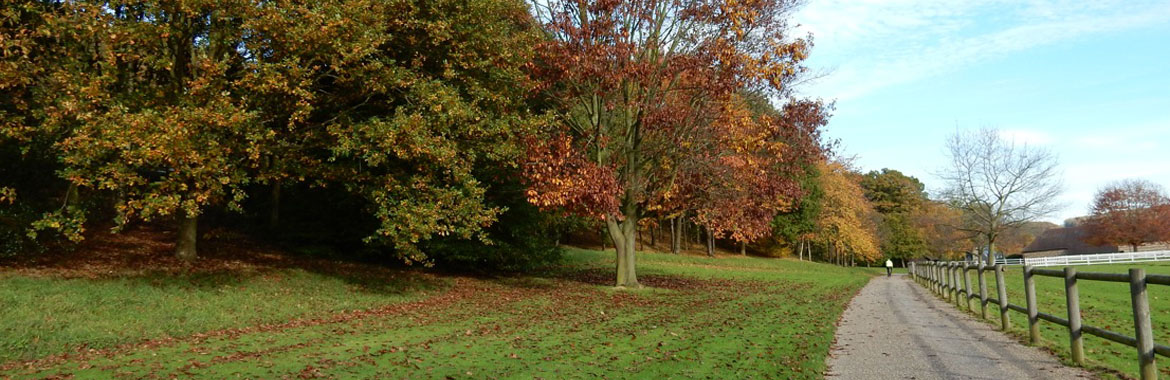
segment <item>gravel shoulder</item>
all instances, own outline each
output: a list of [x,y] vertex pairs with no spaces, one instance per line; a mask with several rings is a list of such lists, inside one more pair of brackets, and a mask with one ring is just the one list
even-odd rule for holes
[[980,322],[938,299],[904,275],[876,277],[865,286],[849,305],[842,317],[836,335],[836,342],[830,353],[828,379],[1092,379],[1097,378],[1088,371],[1063,365],[1048,353],[1021,344],[993,328],[989,323]]

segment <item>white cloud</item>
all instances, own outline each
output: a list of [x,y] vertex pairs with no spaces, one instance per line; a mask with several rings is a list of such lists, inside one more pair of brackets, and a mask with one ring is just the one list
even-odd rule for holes
[[821,56],[836,63],[831,74],[815,83],[811,90],[815,95],[845,100],[862,96],[884,87],[918,80],[1034,47],[1048,45],[1096,33],[1139,28],[1170,23],[1170,1],[1090,1],[1038,0],[1029,2],[985,0],[955,1],[900,0],[890,1],[862,1],[828,0],[810,3],[795,16],[802,30],[813,33],[817,47],[813,51],[813,64]]

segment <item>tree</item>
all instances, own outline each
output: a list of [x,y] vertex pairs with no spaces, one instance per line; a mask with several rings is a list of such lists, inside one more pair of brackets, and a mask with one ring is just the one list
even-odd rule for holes
[[1110,184],[1099,190],[1095,196],[1091,209],[1091,214],[1086,224],[1086,242],[1096,245],[1129,245],[1135,253],[1139,246],[1146,243],[1170,241],[1170,199],[1163,187],[1150,181],[1139,179],[1129,179]]
[[844,266],[859,260],[870,262],[877,260],[880,256],[872,206],[865,197],[862,189],[855,179],[856,175],[852,174],[844,164],[837,162],[828,162],[819,169],[821,181],[819,185],[825,193],[817,223],[817,239],[827,246],[831,258]]
[[1020,253],[1031,243],[1046,230],[1059,226],[1050,222],[1040,221],[1025,223],[1017,227],[1005,230],[999,240],[998,246],[1004,254]]
[[805,71],[801,64],[810,46],[807,40],[789,36],[787,19],[798,3],[790,0],[686,2],[670,1],[616,0],[593,1],[555,0],[532,2],[532,8],[550,40],[540,46],[536,70],[545,80],[548,98],[559,100],[563,117],[540,137],[531,140],[525,175],[530,179],[529,200],[543,208],[562,208],[602,218],[615,245],[617,287],[637,286],[635,248],[638,220],[650,211],[668,213],[656,201],[679,197],[679,174],[684,166],[718,161],[713,146],[726,123],[717,122],[728,112],[737,92],[755,92],[791,101],[791,85]]
[[917,179],[892,169],[883,169],[879,171],[871,171],[861,177],[860,184],[864,191],[866,197],[880,215],[879,230],[882,251],[886,257],[904,260],[921,254],[926,248],[921,230],[912,224],[910,215],[920,209],[927,200],[924,190],[925,186]]
[[820,186],[820,174],[817,169],[819,165],[806,165],[798,180],[803,194],[797,201],[794,207],[777,215],[773,221],[773,233],[779,238],[795,246],[799,259],[804,260],[806,250],[809,254],[808,259],[811,260],[811,241],[816,237],[817,223],[822,207],[824,196],[823,190]]
[[994,255],[996,241],[1005,230],[1051,214],[1063,206],[1055,200],[1062,190],[1056,156],[1047,150],[1004,140],[996,130],[984,128],[977,131],[958,131],[950,137],[946,144],[950,161],[949,166],[942,170],[938,176],[946,183],[943,198],[963,212],[963,220],[959,228],[975,234],[985,246],[988,255]]
[[970,250],[969,241],[971,241],[972,234],[959,228],[962,224],[962,212],[958,209],[941,202],[931,200],[924,203],[919,210],[910,214],[910,223],[920,231],[927,250],[943,257],[953,258],[962,256],[966,252]]
[[396,256],[409,263],[427,263],[428,257],[419,245],[432,238],[452,236],[467,240],[488,241],[484,228],[496,222],[505,208],[488,200],[484,166],[511,166],[511,170],[494,170],[491,175],[514,175],[516,159],[522,151],[520,141],[544,119],[531,115],[527,102],[536,84],[525,70],[541,37],[523,3],[517,0],[436,1],[410,0],[334,0],[309,2],[277,1],[260,5],[253,23],[256,77],[247,84],[262,106],[266,131],[274,137],[256,180],[275,186],[300,184],[340,187],[363,200],[367,211],[376,221],[365,239],[369,244],[391,248]]
[[239,27],[248,7],[243,3],[200,1],[181,4],[149,1],[135,4],[96,2],[68,2],[48,32],[60,41],[71,41],[81,48],[69,52],[78,55],[51,67],[50,79],[62,90],[47,109],[41,133],[68,131],[57,144],[64,166],[59,174],[76,187],[123,194],[118,205],[121,224],[132,218],[150,219],[173,216],[180,222],[175,255],[188,260],[196,258],[197,218],[208,205],[223,203],[236,209],[245,196],[243,188],[251,181],[247,171],[261,152],[265,136],[257,127],[256,115],[241,92],[240,79],[245,76],[241,46],[245,32]]
[[911,223],[910,213],[892,213],[881,217],[879,227],[880,246],[883,254],[887,257],[904,261],[922,254],[926,251],[927,246],[921,230]]
[[905,175],[898,170],[888,169],[883,169],[879,171],[870,171],[863,176],[860,183],[865,192],[866,197],[871,203],[876,211],[883,214],[907,213],[918,209],[926,201],[925,186],[917,178]]
[[708,171],[698,183],[702,184],[696,207],[696,222],[710,231],[709,248],[715,237],[727,237],[739,243],[741,254],[745,254],[746,245],[767,235],[771,230],[776,215],[792,208],[803,193],[798,178],[802,167],[821,157],[817,142],[818,129],[828,119],[819,103],[794,102],[787,105],[781,113],[753,114],[743,103],[735,105],[743,108],[734,113],[716,143],[716,161],[704,166]]
[[[281,186],[337,187],[362,200],[375,225],[361,224],[369,243],[389,247],[408,263],[427,260],[418,245],[437,236],[486,241],[484,231],[505,209],[487,200],[484,175],[515,177],[520,137],[544,119],[530,115],[528,101],[535,84],[526,71],[540,35],[521,0],[431,1],[403,0],[388,1],[358,0],[233,2],[220,0],[152,1],[133,2],[91,1],[59,2],[22,2],[0,14],[4,35],[0,37],[0,87],[15,96],[0,100],[0,139],[11,139],[25,146],[41,146],[60,167],[40,165],[41,172],[56,173],[71,185],[64,197],[68,206],[80,190],[116,198],[119,226],[131,220],[178,219],[181,228],[175,254],[194,259],[198,217],[210,208],[242,209],[243,201],[263,186],[270,190],[272,202],[279,202]],[[77,221],[69,206],[33,225],[53,228]],[[24,200],[31,193],[23,187],[13,187]],[[274,205],[268,218],[275,224],[279,209]]]

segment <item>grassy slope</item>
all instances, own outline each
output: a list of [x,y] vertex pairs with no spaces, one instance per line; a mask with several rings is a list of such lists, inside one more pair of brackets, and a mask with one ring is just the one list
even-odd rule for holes
[[[296,269],[282,269],[261,275],[190,278],[53,279],[0,274],[3,303],[24,306],[0,311],[2,341],[28,344],[31,334],[39,342],[4,359],[65,351],[64,346],[84,344],[104,349],[116,343],[234,327],[243,327],[90,352],[83,351],[0,367],[0,375],[20,378],[72,374],[80,378],[109,377],[112,373],[127,378],[154,377],[253,378],[333,376],[365,378],[777,378],[784,379],[821,378],[837,319],[850,298],[876,272],[792,261],[749,258],[712,259],[658,254],[640,254],[640,276],[647,289],[617,291],[608,286],[612,262],[611,254],[570,249],[565,268],[548,276],[488,280],[458,277],[399,276],[387,287],[374,287],[376,279],[355,282]],[[257,325],[296,317],[297,321],[276,325]]]
[[[1130,336],[1134,336],[1131,302],[1128,284],[1080,280],[1078,284],[1082,314],[1082,323],[1103,328]],[[1138,368],[1136,349],[1085,334],[1084,343],[1088,366],[1119,372],[1130,377],[1136,376]],[[1160,344],[1170,344],[1170,287],[1152,284],[1148,290],[1155,341]],[[1063,278],[1036,276],[1036,285],[1039,311],[1067,318],[1067,311]],[[1065,327],[1040,320],[1042,345],[1052,350],[1068,363],[1069,357],[1069,336]],[[1170,264],[1152,263],[1140,263],[1132,265],[1109,265],[1077,266],[1078,272],[1101,272],[1126,273],[1130,267],[1143,266],[1149,274],[1170,274]],[[1025,302],[1022,267],[1009,267],[1005,274],[1009,302],[1023,306]],[[1027,320],[1025,315],[1011,311],[1010,316],[1014,333],[1023,336],[1027,333]],[[993,273],[987,272],[990,295],[997,293]],[[1170,367],[1163,358],[1160,362],[1160,370],[1163,376],[1170,376]],[[998,307],[988,311],[989,318],[998,323]],[[971,271],[972,286],[976,287],[975,271]],[[978,311],[978,302],[972,302],[973,307]],[[1062,266],[1047,268],[1061,270]]]

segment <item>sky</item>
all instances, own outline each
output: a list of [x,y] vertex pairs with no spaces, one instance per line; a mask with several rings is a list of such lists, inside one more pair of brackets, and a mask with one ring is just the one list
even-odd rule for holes
[[812,0],[793,16],[801,33],[812,33],[815,46],[807,64],[822,76],[800,88],[802,95],[835,101],[836,109],[827,129],[827,136],[840,142],[839,154],[856,156],[860,170],[895,169],[924,181],[930,193],[944,186],[935,174],[948,162],[943,143],[958,129],[997,128],[1002,136],[1021,144],[1048,149],[1057,154],[1065,190],[1059,201],[1066,207],[1045,219],[1060,224],[1064,219],[1087,214],[1095,191],[1111,182],[1129,178],[1147,179],[1170,189],[1170,1],[1057,0],[957,1],[893,0]]

